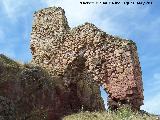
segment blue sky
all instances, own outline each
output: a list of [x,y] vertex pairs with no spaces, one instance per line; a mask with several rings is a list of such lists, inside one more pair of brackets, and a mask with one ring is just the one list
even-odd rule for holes
[[[159,55],[160,49],[160,17],[159,13],[160,9],[160,0],[154,0],[152,5],[116,5],[102,5],[98,4],[84,5],[79,4],[80,0],[1,0],[0,3],[0,52],[16,60],[21,61],[24,63],[31,61],[31,55],[29,47],[30,36],[34,11],[47,7],[52,6],[60,6],[65,9],[66,15],[68,19],[69,24],[72,28],[85,22],[91,22],[104,31],[109,34],[120,36],[120,37],[134,40],[137,44],[138,48],[139,57],[142,69],[143,76],[144,90],[144,96],[145,98],[143,107],[141,108],[151,113],[160,114],[160,53]],[[105,96],[104,91],[101,95]],[[94,0],[86,0],[89,1],[96,1]],[[124,0],[118,0],[122,2]],[[114,1],[116,0],[109,0]],[[147,0],[140,0],[145,1]],[[106,1],[102,0],[100,1]],[[137,0],[132,0],[133,1]]]

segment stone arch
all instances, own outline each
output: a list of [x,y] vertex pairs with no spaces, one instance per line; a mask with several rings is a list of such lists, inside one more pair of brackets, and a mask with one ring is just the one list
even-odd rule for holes
[[[54,76],[60,75],[63,76],[64,83],[69,86],[71,82],[78,82],[78,79],[82,78],[94,82],[99,85],[104,87],[106,91],[109,95],[108,104],[111,109],[116,109],[121,104],[129,104],[132,108],[136,109],[140,109],[140,107],[143,103],[143,87],[141,75],[141,71],[136,45],[133,41],[129,40],[123,39],[109,35],[99,29],[94,25],[90,23],[86,23],[80,26],[70,29],[63,9],[59,7],[49,8],[43,9],[35,13],[35,18],[33,24],[31,38],[31,43],[36,49],[34,56],[32,60],[32,63],[39,65],[44,68],[49,70],[50,74]],[[46,53],[48,57],[46,59]],[[50,19],[47,21],[45,20]]]

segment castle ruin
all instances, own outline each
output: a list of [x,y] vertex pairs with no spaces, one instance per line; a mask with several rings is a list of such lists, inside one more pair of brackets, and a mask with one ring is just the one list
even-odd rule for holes
[[69,27],[65,13],[63,9],[59,7],[49,7],[51,8],[46,8],[39,11],[35,12],[34,17],[31,36],[31,42],[30,46],[32,53],[32,63],[40,66],[48,70],[52,76],[60,76],[63,78],[64,84],[66,87],[70,85],[72,81],[76,82],[80,79],[84,79],[88,81],[94,82],[102,86],[109,96],[108,97],[108,106],[112,109],[116,109],[119,105],[124,104],[129,104],[134,109],[139,110],[141,105],[143,105],[143,98],[144,100],[143,91],[142,76],[140,64],[137,51],[136,44],[132,41],[123,39],[109,35],[99,29],[94,25],[90,23],[86,23],[72,29]]

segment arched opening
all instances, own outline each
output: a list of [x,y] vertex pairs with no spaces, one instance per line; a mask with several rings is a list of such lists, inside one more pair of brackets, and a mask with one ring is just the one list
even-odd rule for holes
[[108,104],[107,106],[108,101],[107,103],[108,99],[108,94],[107,93],[102,86],[100,86],[101,96],[103,100],[105,105],[105,109],[107,110],[108,108]]

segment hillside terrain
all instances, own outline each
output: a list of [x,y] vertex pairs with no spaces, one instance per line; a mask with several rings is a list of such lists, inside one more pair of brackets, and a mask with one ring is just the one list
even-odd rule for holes
[[103,101],[100,95],[100,90],[99,86],[93,83],[86,83],[83,79],[78,81],[79,82],[72,81],[70,86],[64,86],[63,79],[62,81],[61,76],[54,77],[50,77],[49,73],[45,70],[39,67],[32,64],[21,64],[9,58],[4,55],[0,54],[0,111],[0,120],[53,120],[57,120],[61,119],[64,115],[68,115],[74,113],[78,113],[83,105],[84,110],[91,111],[97,110],[97,111],[101,110],[103,111],[105,110]]
[[112,111],[104,112],[83,112],[76,114],[75,114],[68,116],[64,117],[64,119],[62,120],[160,120],[160,118],[158,116],[143,114],[139,113],[135,113],[127,110],[122,110],[124,111],[110,112]]
[[[48,73],[44,70],[39,67],[31,65],[32,64],[21,64],[1,54],[0,57],[0,109],[0,120],[48,120],[49,115],[48,112],[48,106],[53,106],[57,111],[55,115],[53,115],[58,117],[57,118],[53,118],[53,120],[63,119],[64,120],[159,120],[160,118],[158,116],[149,114],[150,113],[142,112],[132,112],[131,109],[125,107],[118,110],[117,112],[108,110],[106,112],[102,106],[101,111],[99,111],[95,112],[91,110],[87,109],[85,104],[79,108],[80,111],[75,113],[74,111],[70,112],[64,114],[64,109],[59,110],[58,104],[60,97],[60,93],[65,92],[66,96],[68,94],[64,87],[60,81],[54,81],[59,78],[50,78]],[[67,102],[63,105],[67,106],[71,104],[72,103]],[[50,95],[54,96],[51,100]],[[67,110],[71,110],[68,106]],[[58,116],[61,116],[60,119]],[[54,98],[56,98],[56,102],[55,100]],[[99,103],[103,104],[103,102]],[[57,108],[55,108],[56,104]],[[49,101],[52,100],[53,98],[53,101]]]

